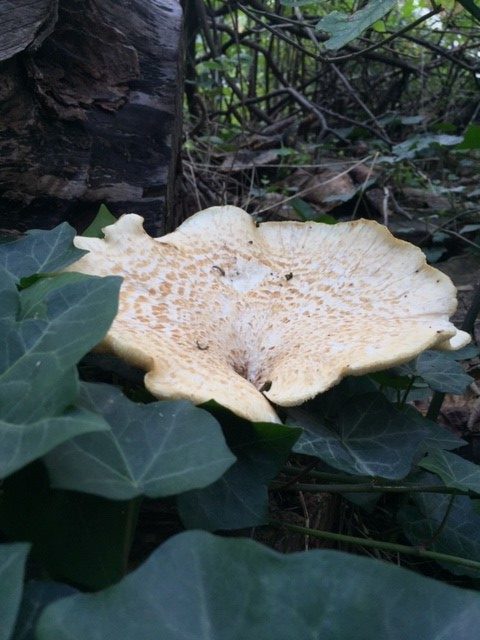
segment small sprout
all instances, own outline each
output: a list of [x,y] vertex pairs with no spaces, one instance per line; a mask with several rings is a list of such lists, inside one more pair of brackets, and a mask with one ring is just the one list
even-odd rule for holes
[[202,345],[197,339],[196,344],[197,349],[202,350],[200,351],[205,351],[209,349],[209,346],[207,345]]
[[285,279],[288,281],[292,279],[293,278],[293,274],[294,273],[290,272],[285,275]]

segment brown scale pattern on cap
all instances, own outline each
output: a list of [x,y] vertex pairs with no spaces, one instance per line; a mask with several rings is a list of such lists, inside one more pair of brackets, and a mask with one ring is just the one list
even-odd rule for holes
[[145,386],[157,397],[186,398],[197,404],[212,399],[251,421],[279,421],[270,401],[282,406],[296,405],[331,387],[344,376],[382,369],[409,360],[428,347],[449,347],[449,339],[457,334],[456,347],[466,343],[466,338],[447,320],[456,308],[456,291],[448,277],[427,265],[421,250],[395,238],[380,224],[363,220],[331,226],[313,223],[273,222],[257,226],[247,213],[234,207],[212,207],[193,216],[171,234],[153,240],[143,230],[140,216],[127,215],[105,230],[105,240],[77,237],[75,245],[90,252],[69,269],[99,275],[123,275],[119,312],[102,346],[146,370]]

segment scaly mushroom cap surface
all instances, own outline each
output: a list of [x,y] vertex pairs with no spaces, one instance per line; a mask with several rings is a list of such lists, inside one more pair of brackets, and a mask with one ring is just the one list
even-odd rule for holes
[[394,238],[385,227],[367,219],[331,225],[315,223],[269,222],[258,225],[246,212],[230,205],[203,210],[185,221],[175,232],[154,240],[143,231],[142,218],[133,214],[122,216],[116,223],[104,229],[105,239],[76,237],[75,246],[90,251],[69,269],[94,275],[123,275],[119,312],[102,345],[125,360],[146,370],[145,385],[155,397],[186,398],[197,404],[213,399],[250,421],[279,421],[271,402],[281,406],[298,405],[333,386],[346,375],[358,375],[406,362],[427,348],[459,348],[469,341],[469,335],[459,331],[448,321],[456,306],[456,290],[449,278],[426,263],[423,253],[411,244]]

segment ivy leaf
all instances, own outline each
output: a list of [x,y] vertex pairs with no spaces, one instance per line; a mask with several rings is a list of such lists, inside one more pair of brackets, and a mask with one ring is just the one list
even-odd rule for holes
[[230,449],[238,459],[219,480],[204,489],[189,491],[178,497],[177,502],[180,516],[184,525],[189,528],[200,528],[212,531],[234,529],[263,524],[267,521],[268,511],[268,484],[277,474],[286,461],[293,445],[299,435],[299,430],[272,423],[252,423],[242,420],[214,403],[209,403],[205,406],[216,407],[216,414],[220,413],[226,439]]
[[102,419],[86,411],[72,408],[76,398],[78,385],[75,365],[79,359],[101,340],[108,329],[116,312],[120,278],[98,278],[86,276],[65,279],[66,274],[40,281],[19,294],[12,275],[8,275],[2,282],[0,334],[4,348],[0,350],[0,477],[4,477],[69,438],[81,433],[109,428]]
[[15,544],[0,544],[0,640],[9,640],[12,634],[21,600],[23,585],[23,580],[24,568],[29,548],[28,544],[20,543]]
[[[32,318],[27,316],[18,320],[13,316],[3,325],[6,348],[0,363],[0,417],[18,423],[33,421],[59,411],[70,404],[77,387],[69,382],[62,391],[69,391],[62,400],[58,393],[52,390],[65,374],[69,373],[78,360],[101,340],[107,331],[116,313],[118,292],[121,280],[116,277],[98,278],[84,275],[79,281],[67,283],[58,288],[55,277],[33,285],[32,290],[43,289],[46,310],[44,316]],[[55,403],[47,401],[53,395]],[[31,296],[30,291],[21,292]],[[20,304],[23,297],[21,293],[19,299]]]
[[[422,418],[414,408],[406,407],[402,412],[395,407],[379,392],[371,392],[363,395],[354,395],[340,402],[338,394],[332,396],[338,401],[332,403],[328,393],[302,406],[288,409],[287,418],[289,424],[305,429],[294,447],[295,452],[318,457],[330,466],[345,472],[357,475],[377,476],[390,479],[402,479],[408,474],[420,448],[431,445],[437,434],[441,441],[445,431],[440,427]],[[463,441],[459,440],[457,446],[461,445]]]
[[90,237],[103,238],[104,236],[102,229],[105,227],[115,223],[117,220],[116,218],[103,203],[99,208],[98,212],[94,219],[88,227],[82,232],[82,236],[86,237]]
[[26,584],[23,591],[23,595],[15,629],[12,640],[35,640],[35,627],[40,614],[47,605],[61,598],[75,594],[77,590],[65,584],[32,580]]
[[18,240],[0,245],[0,265],[18,279],[34,274],[55,272],[76,261],[86,253],[85,251],[75,248],[73,244],[73,239],[76,234],[75,230],[65,222],[50,231],[42,230],[31,230]]
[[420,152],[427,149],[433,145],[446,146],[455,146],[460,144],[463,140],[463,136],[450,135],[446,134],[423,134],[421,135],[415,135],[402,142],[397,144],[392,147],[392,152],[396,157],[396,161],[414,158]]
[[455,351],[451,351],[441,352],[444,354],[455,360],[460,361],[472,359],[476,357],[480,354],[480,349],[475,343],[470,343],[464,347]]
[[128,556],[139,507],[139,501],[113,501],[78,492],[51,489],[44,465],[38,460],[8,477],[3,483],[0,498],[0,517],[2,532],[10,538],[30,541],[33,545],[31,557],[39,571],[55,580],[64,581],[91,589],[99,589],[114,583],[121,579],[126,572]]
[[156,402],[144,405],[132,402],[114,387],[104,384],[83,384],[78,404],[85,409],[99,412],[110,425],[110,431],[88,434],[72,439],[53,450],[45,459],[53,487],[85,492],[116,500],[127,500],[137,496],[163,497],[206,486],[219,478],[235,461],[225,442],[220,426],[210,414],[186,401]]
[[363,8],[352,14],[346,14],[338,11],[334,11],[322,18],[316,25],[316,29],[330,33],[332,37],[324,43],[327,49],[340,49],[351,41],[358,37],[367,29],[383,17],[393,8],[397,5],[397,0],[372,0]]
[[[9,329],[12,319],[16,318],[20,308],[20,300],[16,285],[16,281],[13,275],[0,266],[0,330],[3,333]],[[2,357],[0,351],[0,359]]]
[[172,538],[154,552],[144,564],[116,585],[99,593],[74,595],[49,605],[42,613],[37,629],[37,640],[83,640],[87,638],[114,638],[118,640],[180,640],[236,640],[240,638],[260,638],[264,640],[305,640],[351,638],[353,628],[356,640],[379,638],[393,640],[418,640],[444,637],[446,629],[455,629],[455,640],[472,640],[472,630],[480,627],[480,594],[441,583],[396,566],[372,559],[329,550],[320,550],[282,555],[251,540],[222,538],[197,531],[183,533]]
[[0,434],[1,438],[0,451],[0,478],[4,478],[44,454],[64,441],[76,436],[94,431],[101,431],[108,430],[108,425],[96,414],[81,409],[73,408],[65,411],[61,416],[49,417],[26,424],[11,423],[0,419]]
[[480,466],[464,459],[457,455],[437,449],[430,452],[428,456],[419,462],[418,466],[439,476],[446,486],[463,490],[470,490],[480,494]]
[[462,395],[468,386],[473,382],[473,378],[466,374],[464,370],[460,364],[450,357],[441,352],[433,351],[426,351],[419,356],[416,361],[416,371],[432,389],[436,391]]
[[[475,560],[480,557],[480,516],[476,513],[473,503],[468,497],[459,495],[453,496],[431,493],[413,493],[411,497],[411,504],[406,505],[399,510],[398,517],[404,533],[412,544],[425,546],[430,550]],[[480,578],[480,571],[460,565],[442,562],[441,564],[452,573],[459,575],[469,575],[476,578]],[[425,473],[415,479],[429,485],[441,484],[440,480],[431,474]]]

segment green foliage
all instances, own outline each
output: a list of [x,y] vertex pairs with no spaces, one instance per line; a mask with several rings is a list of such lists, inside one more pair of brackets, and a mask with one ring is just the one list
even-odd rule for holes
[[108,385],[83,384],[79,398],[79,405],[89,411],[98,411],[110,425],[110,430],[86,435],[71,439],[51,452],[46,458],[46,463],[52,485],[56,488],[67,489],[89,493],[115,500],[129,500],[137,496],[160,497],[174,495],[211,484],[221,476],[236,460],[225,444],[219,424],[206,411],[196,408],[186,401],[168,402],[158,402],[142,405],[130,401],[119,390]]
[[268,483],[276,476],[283,465],[300,433],[299,429],[267,423],[250,423],[221,411],[226,419],[222,420],[228,445],[238,459],[220,479],[204,489],[191,491],[180,496],[178,500],[179,513],[185,526],[189,528],[200,528],[213,531],[218,530],[234,529],[265,524],[268,518]]
[[446,486],[463,490],[468,490],[480,494],[480,466],[447,451],[437,450],[429,451],[429,455],[418,463],[420,467],[438,475]]
[[467,128],[463,137],[463,141],[459,142],[455,148],[459,150],[463,150],[480,149],[480,125],[475,123],[471,123]]
[[416,359],[416,371],[431,388],[435,391],[446,392],[456,394],[462,394],[473,381],[473,379],[465,373],[461,365],[447,355],[441,352],[426,351]]
[[363,393],[348,393],[343,384],[333,390],[302,406],[288,409],[288,423],[302,427],[304,431],[294,448],[296,452],[317,457],[332,467],[350,474],[398,479],[407,476],[419,451],[437,441],[437,446],[455,448],[462,445],[462,440],[451,436],[437,425],[425,419],[411,406],[397,409],[378,391]]
[[[468,386],[473,382],[473,378],[465,373],[464,368],[455,360],[464,358],[462,353],[434,351],[429,350],[422,353],[416,360],[412,362],[397,368],[400,373],[406,373],[422,379],[432,390],[442,392],[456,394],[463,394]],[[470,351],[471,355],[466,357],[473,357],[474,351]],[[465,349],[471,349],[470,345]]]
[[239,638],[261,638],[267,640],[317,639],[332,640],[352,637],[353,628],[356,640],[383,638],[395,640],[440,638],[447,629],[454,629],[458,640],[470,640],[472,630],[480,626],[480,594],[441,584],[386,563],[327,550],[281,555],[249,540],[233,540],[218,538],[203,532],[188,532],[177,536],[163,545],[137,570],[117,585],[101,593],[90,595],[75,595],[48,606],[41,615],[37,640],[79,640],[96,637],[124,640],[178,640],[185,637],[194,640],[233,640]]
[[120,580],[125,572],[139,505],[134,501],[111,501],[95,496],[77,492],[54,490],[49,485],[47,473],[39,461],[22,469],[5,480],[0,501],[0,524],[3,531],[12,539],[27,540],[33,543],[32,555],[45,574],[54,579],[91,589],[99,589]]
[[[480,558],[480,516],[476,512],[471,499],[461,495],[445,495],[433,493],[418,493],[412,496],[410,503],[403,506],[399,512],[398,517],[404,533],[411,543],[419,546],[423,545],[435,551],[465,558],[476,559]],[[441,564],[452,573],[460,575],[469,575],[475,578],[480,578],[480,569],[473,569],[442,561]],[[422,479],[432,485],[440,482],[436,477],[430,474],[425,474]]]
[[22,238],[13,242],[2,244],[0,254],[0,265],[17,279],[34,274],[42,274],[56,271],[79,259],[85,252],[74,247],[72,243],[76,231],[65,222],[51,231],[31,230]]
[[480,9],[478,5],[474,0],[457,0],[476,20],[480,22]]
[[42,610],[49,604],[61,598],[74,594],[77,590],[67,585],[50,582],[31,580],[25,585],[17,623],[12,640],[35,640],[35,627]]
[[[110,325],[116,312],[120,279],[115,277],[99,278],[67,274],[38,280],[28,288],[18,292],[13,276],[31,275],[21,265],[20,248],[13,243],[0,245],[0,261],[7,265],[12,272],[3,272],[0,308],[2,341],[6,348],[0,356],[0,477],[4,477],[64,441],[78,434],[106,428],[104,422],[99,416],[74,406],[78,385],[77,376],[74,368],[79,359],[100,341]],[[49,231],[45,240],[41,233],[31,234],[24,242],[28,264],[41,269],[71,262],[78,254],[68,246],[71,242],[71,236],[62,225],[61,234]],[[57,258],[55,250],[62,256]]]
[[320,214],[316,211],[304,200],[300,198],[293,198],[291,201],[291,205],[293,208],[303,221],[313,221],[322,223],[327,224],[336,224],[337,220],[332,216],[328,214]]
[[0,640],[9,640],[14,627],[17,614],[20,604],[23,587],[23,579],[24,567],[28,551],[28,544],[16,543],[18,544],[6,544],[0,545]]
[[102,229],[107,226],[116,222],[116,218],[103,203],[99,209],[98,213],[92,222],[82,233],[83,236],[90,237],[95,237],[100,238],[104,237]]
[[383,162],[394,163],[412,159],[418,156],[423,152],[433,147],[451,147],[460,148],[464,140],[463,136],[450,135],[446,134],[417,134],[397,144],[392,147],[392,155],[383,156],[379,159]]
[[325,31],[331,34],[324,46],[328,49],[339,49],[361,35],[367,29],[376,22],[382,18],[397,5],[397,0],[371,0],[368,4],[351,15],[336,11],[329,14],[320,20],[316,26],[317,30]]

